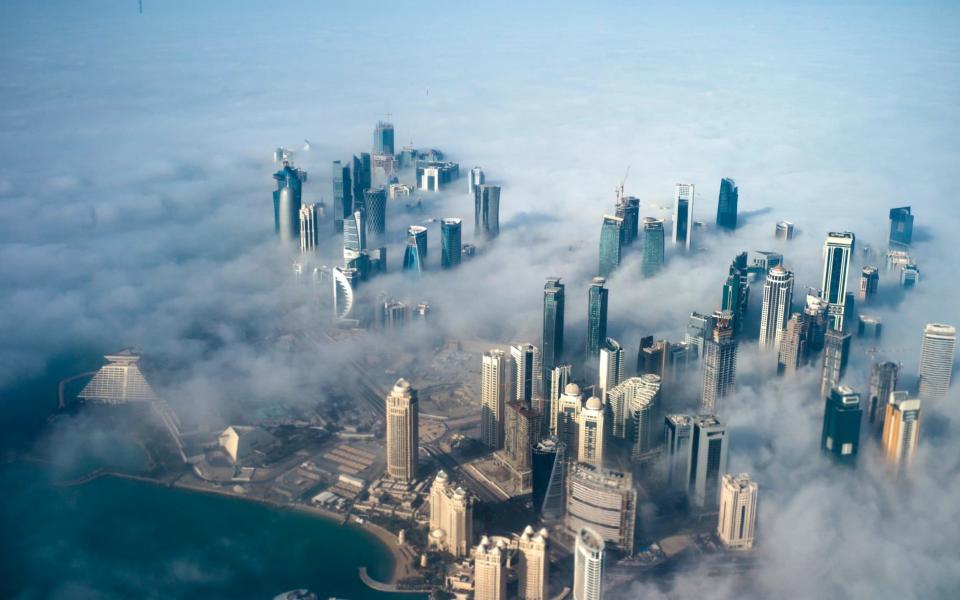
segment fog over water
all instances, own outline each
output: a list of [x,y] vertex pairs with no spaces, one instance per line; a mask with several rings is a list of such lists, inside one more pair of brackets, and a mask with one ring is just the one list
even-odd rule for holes
[[[35,3],[15,0],[0,9],[0,390],[45,373],[52,361],[136,345],[159,367],[158,386],[185,414],[236,417],[237,406],[315,402],[342,377],[344,361],[375,348],[414,353],[423,340],[390,333],[334,344],[317,335],[330,315],[316,303],[317,291],[292,279],[292,251],[277,246],[272,224],[272,150],[312,142],[293,161],[309,172],[303,201],[331,203],[330,161],[371,149],[373,124],[390,113],[399,145],[441,149],[465,171],[478,164],[501,186],[501,236],[456,272],[439,272],[439,227],[430,226],[430,272],[415,282],[399,273],[404,229],[433,217],[462,216],[464,242],[471,241],[473,216],[464,178],[445,193],[425,197],[422,212],[388,204],[391,273],[368,284],[410,301],[428,300],[435,309],[435,338],[540,342],[542,280],[560,275],[567,285],[567,347],[583,346],[587,284],[596,271],[601,217],[613,211],[614,191],[629,166],[625,192],[641,199],[641,216],[668,217],[675,182],[697,184],[694,217],[708,224],[695,241],[704,250],[686,258],[667,249],[667,267],[653,279],[640,278],[640,254],[633,251],[610,279],[610,335],[624,344],[631,365],[641,335],[681,340],[689,312],[715,310],[730,261],[740,250],[778,250],[796,275],[795,302],[807,286],[819,287],[825,232],[849,230],[880,254],[855,257],[850,290],[864,264],[883,264],[890,206],[912,205],[916,220],[912,254],[922,273],[919,286],[905,295],[881,267],[881,303],[867,311],[884,319],[884,337],[875,354],[903,363],[904,383],[913,386],[924,323],[960,323],[960,285],[954,269],[960,212],[953,197],[960,145],[960,10],[949,3],[816,3],[810,6],[697,3],[482,5],[362,3],[355,6],[293,2],[272,6],[251,2],[146,2],[141,16],[134,1]],[[960,511],[960,393],[956,384],[946,399],[924,404],[921,445],[908,482],[891,482],[866,442],[856,471],[835,468],[818,453],[822,409],[817,368],[777,380],[772,362],[742,342],[736,392],[719,409],[731,432],[730,472],[748,471],[760,483],[759,562],[746,583],[732,575],[685,572],[666,581],[637,583],[628,597],[796,597],[947,598],[960,589],[960,553],[956,541]],[[731,236],[713,230],[720,177],[734,177],[740,187],[741,227]],[[865,392],[870,345],[855,338],[846,383]],[[798,236],[790,243],[773,241],[774,223],[782,218],[796,222]],[[336,265],[340,240],[325,223],[324,262]],[[3,395],[1,409],[42,399]],[[751,302],[756,310],[762,290],[754,285]]]

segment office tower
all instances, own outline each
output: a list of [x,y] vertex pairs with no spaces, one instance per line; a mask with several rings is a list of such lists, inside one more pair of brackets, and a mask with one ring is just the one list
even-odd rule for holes
[[867,266],[862,268],[858,298],[862,302],[867,303],[875,299],[879,286],[879,273],[877,268],[872,266]]
[[720,311],[716,316],[716,322],[711,339],[704,342],[702,390],[700,408],[700,412],[706,414],[717,414],[717,401],[725,396],[733,389],[736,373],[737,342],[733,337],[731,318],[727,311]]
[[736,477],[730,474],[724,474],[721,486],[717,533],[720,540],[728,549],[747,550],[753,548],[757,511],[758,485],[745,472]]
[[532,450],[540,440],[541,422],[541,413],[533,408],[524,405],[518,401],[507,402],[505,413],[505,437],[504,446],[505,452],[519,481],[521,490],[530,491],[532,487]]
[[417,188],[423,191],[428,191],[435,192],[439,191],[448,184],[459,178],[459,164],[449,161],[435,160],[429,161],[417,160],[415,172]]
[[599,387],[599,397],[604,404],[607,404],[607,393],[615,386],[620,383],[624,375],[624,362],[623,349],[617,341],[611,338],[605,338],[600,350],[598,387]]
[[925,326],[922,344],[919,369],[919,397],[923,399],[939,399],[945,397],[950,386],[953,366],[956,340],[956,330],[954,326],[936,323],[932,323]]
[[668,488],[673,492],[686,491],[689,483],[690,451],[694,418],[688,415],[680,414],[673,414],[665,416],[664,423],[664,448],[667,472],[666,476]]
[[829,396],[831,389],[839,385],[846,371],[846,367],[849,359],[851,335],[834,330],[830,330],[825,335],[824,354],[821,383],[821,397],[825,398]]
[[473,258],[476,254],[476,248],[473,244],[465,243],[462,246],[461,256],[463,260],[469,260]]
[[387,196],[385,188],[382,186],[376,189],[369,189],[364,191],[364,205],[370,234],[381,235],[385,233],[387,228],[386,214],[387,206]]
[[532,454],[533,469],[532,496],[534,510],[545,520],[558,520],[563,517],[565,506],[565,467],[567,456],[565,443],[556,436],[550,436],[540,441],[534,448]]
[[499,235],[499,216],[500,194],[501,189],[499,185],[481,184],[475,188],[475,224],[474,239],[482,238],[491,240]]
[[778,375],[792,375],[807,361],[809,354],[809,335],[810,331],[809,322],[802,313],[794,313],[788,321],[784,330],[778,350]]
[[883,325],[882,321],[879,317],[868,315],[860,315],[858,319],[858,337],[861,337],[869,339],[879,339],[882,334]]
[[578,461],[592,465],[599,469],[603,468],[603,459],[605,436],[605,408],[599,398],[592,396],[585,402],[580,414],[578,448]]
[[779,265],[783,265],[783,257],[782,253],[771,251],[765,251],[759,250],[750,253],[750,261],[751,265],[747,268],[748,272],[766,275],[770,270]]
[[903,266],[900,273],[900,286],[906,289],[911,289],[915,287],[919,281],[920,273],[918,268],[914,263],[910,263]]
[[554,367],[550,372],[548,386],[550,392],[549,397],[549,405],[548,409],[551,416],[548,421],[549,429],[552,433],[556,428],[555,417],[560,397],[563,393],[572,376],[572,365],[565,364]]
[[332,164],[333,207],[332,208],[336,231],[342,231],[342,223],[347,216],[353,213],[352,187],[350,169],[339,161],[334,161]]
[[624,236],[623,219],[608,215],[604,215],[601,230],[599,252],[599,276],[608,278],[620,264],[624,242]]
[[825,333],[829,327],[827,316],[827,311],[828,305],[820,296],[820,290],[808,289],[803,314],[805,320],[809,328],[807,340],[808,344],[808,355],[813,356],[818,354],[823,350],[825,341]]
[[331,277],[333,292],[333,308],[335,320],[344,320],[352,318],[352,311],[354,304],[355,290],[360,280],[359,272],[353,268],[346,268],[334,267],[331,271]]
[[761,315],[759,346],[761,350],[779,350],[783,333],[792,310],[792,299],[794,279],[793,273],[779,265],[772,268],[768,274],[764,285]]
[[475,569],[474,574],[474,592],[473,599],[478,600],[507,600],[507,571],[508,551],[503,540],[493,543],[487,536],[483,536],[475,551],[474,560]]
[[889,250],[887,253],[887,260],[886,267],[887,271],[898,272],[904,266],[912,263],[912,258],[908,252],[900,250]]
[[598,358],[601,343],[606,337],[608,296],[609,290],[605,288],[605,279],[601,277],[593,277],[588,293],[588,316],[586,350],[587,360],[594,360]]
[[403,378],[397,380],[392,390],[386,397],[386,436],[387,458],[386,472],[388,476],[399,481],[410,482],[415,479],[417,473],[419,449],[418,444],[418,404],[417,391]]
[[628,419],[629,439],[632,444],[631,459],[635,462],[641,462],[650,456],[652,451],[659,447],[662,437],[659,426],[659,421],[661,378],[653,374],[647,374],[640,377],[630,378],[615,389],[619,390],[625,387],[625,403],[628,408]]
[[462,487],[453,485],[446,471],[440,469],[430,488],[429,495],[430,516],[429,514],[430,539],[437,542],[439,550],[447,552],[457,558],[468,556],[472,541],[473,514],[474,498]]
[[913,223],[913,217],[910,206],[890,209],[889,213],[890,223],[889,246],[892,248],[904,248],[909,247],[912,241]]
[[552,424],[551,433],[565,443],[567,455],[573,457],[578,455],[580,414],[582,409],[581,390],[576,383],[571,382],[566,385],[555,406]]
[[103,356],[109,362],[100,368],[77,396],[89,402],[101,404],[125,404],[129,402],[153,402],[158,400],[157,396],[141,371],[138,364],[141,356],[129,348],[113,354]]
[[392,123],[379,121],[376,126],[374,134],[373,154],[378,155],[394,155],[394,128]]
[[686,343],[694,345],[697,349],[697,353],[699,357],[704,357],[704,342],[712,336],[712,332],[716,324],[716,319],[714,315],[706,315],[696,312],[692,312],[689,318],[685,338]]
[[[542,350],[542,359],[544,371],[545,387],[550,381],[552,370],[559,365],[563,354],[564,315],[565,305],[565,287],[559,277],[549,277],[544,285],[543,306]],[[562,391],[563,387],[556,388],[551,386],[548,390],[552,401]]]
[[860,396],[851,387],[841,385],[831,389],[826,399],[825,404],[821,444],[822,450],[830,455],[838,462],[849,464],[855,462],[859,446],[860,428],[862,417],[862,410],[860,406]]
[[[352,176],[353,192],[352,196],[355,203],[361,202],[364,198],[364,191],[372,187],[372,172],[371,157],[369,153],[361,153],[360,157],[354,156],[352,160]],[[352,209],[356,211],[356,205]]]
[[397,329],[403,327],[409,320],[409,308],[406,303],[390,298],[383,298],[380,307],[379,323],[382,328],[387,329]]
[[898,384],[900,365],[890,361],[872,362],[870,372],[868,392],[868,403],[866,409],[867,423],[873,434],[878,435],[883,431],[887,403]]
[[737,226],[738,198],[738,188],[733,179],[725,178],[721,180],[719,195],[716,224],[720,229],[735,230]]
[[[636,442],[635,429],[635,411],[637,407],[638,397],[646,398],[651,396],[649,380],[645,380],[640,377],[633,377],[625,380],[607,390],[607,412],[611,421],[608,428],[612,436],[621,439],[625,439]],[[645,375],[642,377],[656,378],[658,392],[660,378],[655,375]]]
[[343,227],[343,253],[345,266],[350,266],[350,263],[355,260],[367,249],[366,234],[366,213],[362,210],[358,210],[344,220]]
[[519,557],[519,563],[517,567],[518,597],[523,600],[547,600],[549,561],[547,554],[548,531],[542,528],[538,533],[529,524],[524,530],[517,541]]
[[542,369],[540,351],[534,344],[524,343],[511,346],[510,353],[514,363],[515,384],[514,389],[514,399],[526,407],[542,408],[543,399],[542,382]]
[[890,400],[886,407],[883,429],[881,438],[885,457],[889,466],[899,471],[908,468],[914,454],[919,439],[921,399],[909,399],[906,391],[896,391],[891,394]]
[[584,527],[592,528],[604,540],[611,543],[628,555],[632,555],[634,548],[634,534],[637,504],[637,492],[633,485],[631,473],[597,468],[591,465],[576,462],[570,464],[567,480],[567,502],[566,529],[572,533]]
[[450,269],[458,266],[461,262],[461,253],[462,243],[461,238],[462,224],[462,220],[458,218],[446,218],[441,221],[441,267],[444,269]]
[[713,415],[699,415],[693,418],[693,429],[691,435],[689,465],[687,469],[688,477],[688,497],[691,504],[698,509],[707,511],[716,509],[717,505],[721,476],[726,471],[727,455],[727,428]]
[[425,302],[420,302],[412,309],[412,316],[414,321],[420,321],[424,322],[428,321],[431,312],[429,303]]
[[583,527],[577,533],[574,552],[574,569],[573,600],[603,600],[603,582],[605,570],[604,557],[604,539],[596,532],[589,528]]
[[794,236],[794,223],[787,221],[778,221],[776,224],[775,239],[786,241],[792,240]]
[[637,361],[637,375],[652,374],[656,374],[665,380],[669,371],[669,356],[670,344],[665,340],[658,340],[654,343],[652,335],[641,338]]
[[623,220],[624,237],[623,246],[628,246],[638,239],[639,235],[639,210],[640,202],[638,198],[628,196],[619,198],[616,205],[615,216]]
[[732,328],[735,335],[743,332],[745,328],[748,314],[750,273],[747,263],[747,252],[742,252],[735,257],[730,266],[727,279],[723,287],[721,309],[732,312]]
[[664,239],[663,220],[650,217],[645,217],[643,221],[643,251],[642,266],[641,270],[644,277],[651,277],[659,273],[663,266],[664,262]]
[[664,385],[671,385],[686,380],[690,374],[695,372],[698,367],[698,358],[696,346],[684,342],[670,343],[662,340],[656,343],[666,346],[666,363],[660,375]]
[[827,236],[823,250],[824,263],[822,285],[822,297],[827,303],[827,312],[830,328],[841,331],[845,328],[844,318],[847,295],[847,286],[849,266],[855,243],[855,235],[850,232],[830,232]]
[[468,191],[470,195],[475,195],[478,187],[485,182],[485,176],[483,171],[478,165],[471,170],[468,179]]
[[484,353],[482,360],[481,403],[481,440],[483,444],[492,450],[497,450],[503,447],[505,418],[505,406],[509,400],[511,388],[509,359],[504,351],[497,349],[493,349]]
[[300,246],[301,254],[305,254],[315,252],[318,240],[317,223],[317,211],[316,204],[308,204],[302,206],[299,212],[299,226]]
[[279,235],[281,242],[289,243],[299,239],[299,215],[301,207],[301,200],[302,184],[307,180],[307,173],[294,167],[285,161],[282,168],[272,176],[277,182],[278,189],[273,192],[273,196],[275,223],[275,230]]
[[406,246],[403,263],[403,270],[411,272],[415,274],[422,274],[426,267],[427,247],[427,230],[424,226],[413,225],[408,228]]
[[673,219],[673,243],[687,252],[692,248],[693,218],[695,188],[694,184],[677,184],[675,190],[675,197]]

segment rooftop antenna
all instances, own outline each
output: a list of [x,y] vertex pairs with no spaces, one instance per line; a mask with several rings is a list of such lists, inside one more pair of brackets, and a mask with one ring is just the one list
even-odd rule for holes
[[624,185],[629,175],[630,170],[630,166],[628,165],[626,172],[615,192],[616,196],[617,204],[619,204],[624,194]]

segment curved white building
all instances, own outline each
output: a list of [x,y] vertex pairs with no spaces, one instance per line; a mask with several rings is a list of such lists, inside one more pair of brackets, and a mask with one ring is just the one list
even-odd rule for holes
[[603,596],[604,558],[604,541],[602,537],[590,528],[581,528],[577,535],[575,545],[575,558],[573,596],[574,600],[601,600]]
[[951,382],[956,340],[956,328],[950,325],[935,323],[927,324],[924,330],[919,370],[919,397],[926,399],[938,399],[946,396]]

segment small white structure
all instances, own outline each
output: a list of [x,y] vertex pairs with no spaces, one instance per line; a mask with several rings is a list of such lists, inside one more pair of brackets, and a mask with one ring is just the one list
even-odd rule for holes
[[234,463],[242,460],[255,451],[264,449],[275,443],[275,438],[268,432],[258,427],[248,426],[230,426],[221,433],[218,437],[219,446],[224,449]]

